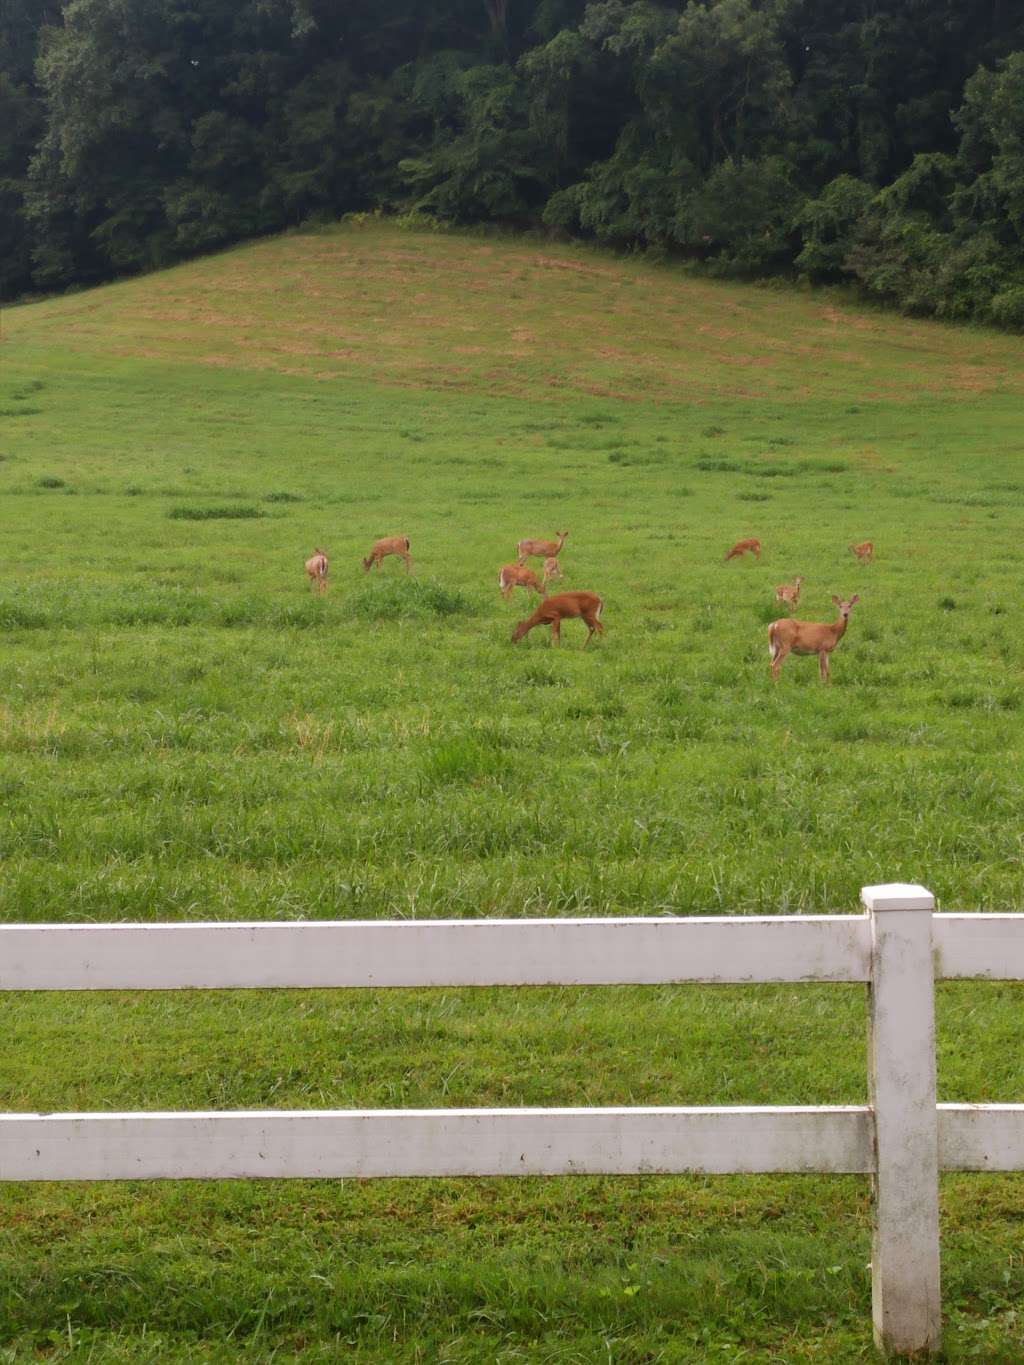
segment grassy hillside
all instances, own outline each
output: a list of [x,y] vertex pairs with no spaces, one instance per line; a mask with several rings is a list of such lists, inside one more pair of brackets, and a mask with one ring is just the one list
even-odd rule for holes
[[[857,312],[815,297],[695,282],[678,273],[577,250],[368,226],[266,242],[155,276],[8,311],[0,351],[0,853],[0,913],[6,920],[341,917],[851,910],[865,882],[924,880],[947,908],[1019,909],[1024,899],[1020,830],[1024,642],[1016,618],[1024,584],[1021,347],[1015,339]],[[13,1359],[368,1360],[856,1361],[869,1356],[867,1190],[860,1180],[572,1181],[2,1189],[0,1339]],[[0,1104],[10,1109],[487,1104],[859,1102],[865,1093],[862,992],[839,989],[683,990],[12,998]],[[1019,1181],[977,1177],[944,1184],[949,1358],[1020,1359]],[[1024,1101],[1017,989],[966,985],[940,991],[941,1099]],[[603,594],[606,637],[584,653],[572,622],[555,652],[538,631],[514,649],[508,635],[532,604],[501,602],[495,579],[520,538],[567,526],[564,586]],[[777,583],[804,575],[800,617],[829,620],[831,595],[861,595],[823,689],[814,660],[790,658],[772,687],[765,640]],[[409,534],[416,575],[391,560],[367,579],[358,562],[377,535]],[[332,556],[329,595],[312,598],[301,566],[316,544]],[[764,558],[722,563],[735,539],[761,538]],[[876,563],[856,564],[846,545],[874,539]]]

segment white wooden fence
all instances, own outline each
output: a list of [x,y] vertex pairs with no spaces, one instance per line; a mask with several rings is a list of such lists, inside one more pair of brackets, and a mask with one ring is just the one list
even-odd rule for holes
[[0,1180],[108,1180],[112,1179],[800,1172],[871,1174],[874,1178],[873,1310],[876,1340],[885,1351],[935,1352],[940,1340],[938,1171],[1024,1170],[1024,1105],[936,1104],[933,982],[937,977],[1024,980],[1024,915],[934,914],[934,897],[919,885],[865,887],[863,916],[495,921],[17,925],[0,927],[0,990],[19,990],[653,984],[663,983],[864,982],[869,988],[868,1106],[691,1108],[687,1107],[43,1114],[0,1114]]

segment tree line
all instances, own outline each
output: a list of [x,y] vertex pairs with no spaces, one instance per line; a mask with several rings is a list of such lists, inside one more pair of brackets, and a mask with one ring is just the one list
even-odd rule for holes
[[47,0],[6,0],[0,27],[0,294],[75,286],[162,265],[246,238],[359,210],[417,211],[453,222],[539,228],[691,261],[695,269],[726,275],[800,275],[816,282],[855,281],[866,294],[910,312],[1024,328],[1024,7],[1012,0],[424,0]]

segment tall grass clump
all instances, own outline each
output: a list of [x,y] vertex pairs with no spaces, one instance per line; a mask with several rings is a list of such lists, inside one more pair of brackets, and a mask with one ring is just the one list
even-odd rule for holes
[[358,620],[369,622],[382,622],[409,619],[445,618],[471,614],[474,610],[467,596],[460,590],[432,580],[421,580],[407,576],[375,579],[364,582],[360,591],[352,596],[346,604],[348,614]]
[[250,505],[215,505],[211,506],[175,506],[167,511],[168,519],[177,520],[201,521],[210,520],[236,520],[259,519],[268,515],[263,509]]

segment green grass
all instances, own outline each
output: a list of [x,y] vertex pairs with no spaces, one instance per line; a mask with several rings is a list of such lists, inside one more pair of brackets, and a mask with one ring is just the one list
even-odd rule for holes
[[[151,277],[8,311],[0,357],[0,914],[7,921],[854,911],[862,884],[923,879],[947,909],[1018,910],[1023,902],[1021,733],[1024,680],[1020,342],[831,306],[817,298],[706,282],[588,251],[372,228],[277,239]],[[870,1358],[868,1185],[860,1179],[628,1180],[16,1186],[0,1188],[0,1360],[706,1361],[851,1362]],[[863,992],[808,988],[9,996],[0,1104],[9,1109],[536,1104],[861,1102],[865,1096]],[[1024,1354],[1018,1177],[943,1180],[946,1358],[1018,1361]],[[1019,989],[963,983],[939,989],[941,1099],[1024,1101]],[[510,630],[533,603],[500,600],[496,575],[521,537],[569,526],[562,585],[603,595],[605,638],[582,653],[583,627],[568,622],[559,652],[537,631],[513,649]],[[825,689],[813,660],[790,658],[773,689],[765,646],[776,584],[803,574],[802,618],[829,619],[831,595],[861,594]],[[409,534],[415,574],[393,558],[367,576],[359,562],[379,535]],[[316,545],[331,555],[329,594],[311,595],[302,564]],[[763,540],[762,561],[721,562],[730,544],[748,534]],[[874,540],[876,563],[856,564],[846,545]]]

